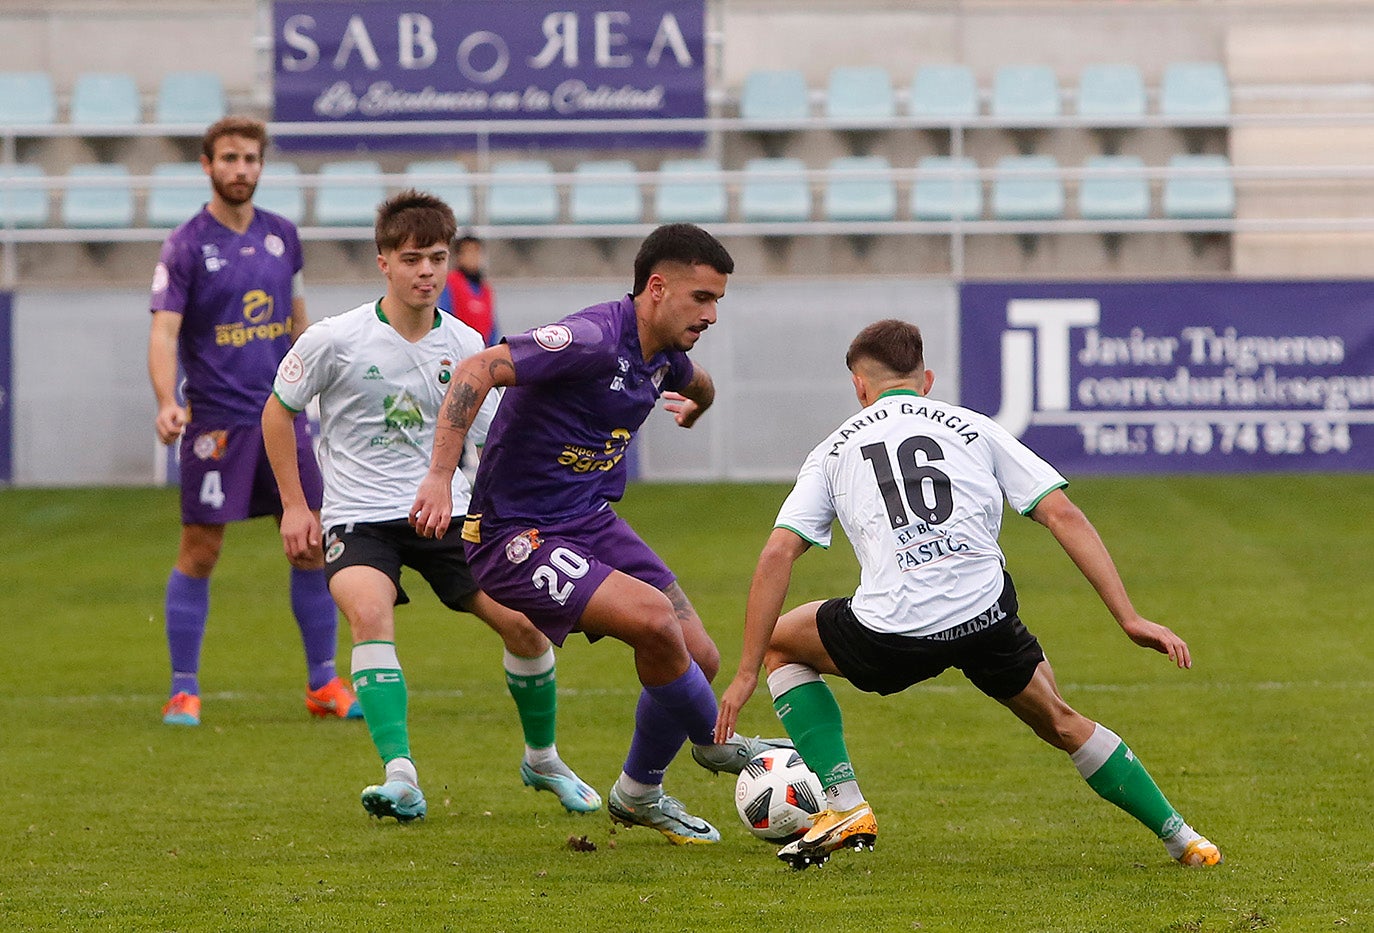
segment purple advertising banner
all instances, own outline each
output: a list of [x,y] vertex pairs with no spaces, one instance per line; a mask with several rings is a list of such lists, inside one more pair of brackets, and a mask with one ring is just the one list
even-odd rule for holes
[[543,144],[675,146],[700,144],[702,133],[558,135],[523,133],[518,125],[531,120],[613,120],[705,117],[706,113],[704,55],[705,0],[346,0],[278,0],[274,4],[274,120],[340,124],[338,137],[277,137],[283,147],[420,145],[474,147],[475,135],[389,137],[348,131],[346,124],[371,121],[509,121],[513,130],[492,138],[492,147]]
[[987,413],[1065,474],[1374,470],[1374,282],[1091,283],[967,284],[960,289],[960,404]]
[[12,409],[13,362],[12,355],[12,295],[5,292],[0,292],[0,483],[7,484],[13,480],[12,440],[13,420]]

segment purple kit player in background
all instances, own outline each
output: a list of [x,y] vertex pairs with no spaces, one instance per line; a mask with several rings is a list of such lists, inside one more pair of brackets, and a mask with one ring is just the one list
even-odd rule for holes
[[420,485],[410,518],[420,535],[443,537],[452,519],[451,482],[466,435],[482,402],[494,386],[509,386],[489,430],[463,534],[468,561],[479,584],[494,599],[527,615],[556,645],[576,630],[592,639],[613,636],[633,647],[641,691],[633,739],[622,773],[608,795],[608,811],[616,823],[653,827],[677,844],[717,842],[720,833],[662,790],[663,773],[687,739],[693,740],[693,757],[707,769],[737,773],[756,753],[791,742],[731,737],[715,745],[713,729],[717,706],[710,684],[719,667],[719,652],[673,574],[611,507],[626,489],[626,448],[662,394],[679,425],[690,428],[714,400],[713,380],[686,355],[715,319],[734,261],[714,236],[688,223],[661,226],[644,241],[635,260],[633,293],[620,300],[596,305],[467,358],[457,368],[437,424],[430,470]]
[[[171,697],[163,710],[164,723],[181,725],[200,724],[198,669],[209,608],[209,579],[221,551],[226,522],[282,513],[278,490],[265,453],[259,418],[281,360],[308,323],[303,300],[302,253],[297,231],[288,219],[253,207],[267,135],[262,121],[231,116],[212,125],[203,136],[201,164],[212,185],[211,197],[205,208],[170,234],[163,246],[152,284],[149,372],[158,407],[156,430],[164,445],[179,441],[182,527],[177,559],[166,590],[166,628],[172,671]],[[308,668],[307,708],[313,715],[358,718],[362,712],[347,682],[336,675],[337,615],[324,577],[322,553],[291,561],[291,603],[305,646]],[[301,475],[314,511],[320,508],[322,485],[303,416],[295,423]],[[185,375],[185,408],[175,396],[178,360]]]

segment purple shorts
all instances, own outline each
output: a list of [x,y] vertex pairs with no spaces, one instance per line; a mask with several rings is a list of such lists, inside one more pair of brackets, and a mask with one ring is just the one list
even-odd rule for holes
[[[263,444],[261,425],[256,422],[226,425],[201,424],[194,422],[188,425],[180,443],[181,523],[217,525],[268,515],[280,516],[282,510],[279,491]],[[317,512],[321,506],[323,483],[310,440],[306,418],[302,415],[294,421],[300,475],[308,504]]]
[[[569,633],[578,630],[579,620],[593,594],[613,571],[619,571],[663,590],[676,580],[666,565],[609,506],[591,515],[550,526],[470,520],[464,528],[466,554],[471,571],[483,591],[502,604],[526,614],[551,641],[561,646]],[[473,542],[468,531],[476,525],[481,542]]]

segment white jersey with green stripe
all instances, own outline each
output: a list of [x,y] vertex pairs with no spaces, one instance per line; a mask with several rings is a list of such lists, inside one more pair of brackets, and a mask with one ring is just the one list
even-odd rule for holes
[[[449,314],[436,311],[434,325],[420,341],[410,343],[388,323],[377,301],[319,321],[307,328],[278,367],[273,392],[288,409],[299,412],[318,394],[320,413],[319,461],[324,480],[322,522],[325,528],[349,522],[379,522],[406,518],[422,478],[428,470],[436,419],[459,361],[485,349],[478,333]],[[476,445],[484,442],[500,393],[490,392],[467,436]],[[462,515],[467,507],[471,488],[462,471],[455,471],[452,489],[454,515]]]
[[1055,469],[985,415],[905,390],[891,390],[847,420],[810,453],[774,524],[824,548],[830,546],[832,524],[837,517],[857,556],[862,575],[851,605],[858,620],[874,631],[929,636],[969,620],[990,607],[1002,591],[1004,559],[998,543],[1005,498],[1015,510],[1026,515],[1045,495],[1068,484]]

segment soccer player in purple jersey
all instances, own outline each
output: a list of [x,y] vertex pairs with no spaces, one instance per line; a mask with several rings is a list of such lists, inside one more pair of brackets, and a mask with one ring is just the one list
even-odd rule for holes
[[[307,324],[301,273],[303,258],[297,230],[286,218],[254,207],[252,199],[262,168],[267,135],[262,121],[232,115],[210,126],[202,139],[201,165],[211,183],[211,199],[201,211],[167,236],[153,277],[148,365],[158,409],[155,424],[159,439],[168,446],[180,437],[181,533],[177,558],[166,588],[166,630],[172,670],[171,696],[163,711],[164,723],[197,726],[200,721],[199,662],[209,608],[209,580],[222,548],[225,523],[266,515],[281,516],[282,506],[261,437],[260,412],[271,391],[278,364]],[[317,552],[291,561],[290,600],[305,647],[308,670],[307,709],[315,716],[362,717],[349,683],[335,674],[337,615]],[[318,514],[323,486],[303,416],[295,424],[302,481]],[[184,373],[185,406],[176,397],[178,364]]]
[[734,260],[712,235],[688,223],[661,226],[644,241],[635,260],[633,294],[593,306],[469,357],[457,368],[437,424],[431,463],[410,511],[410,522],[426,537],[443,537],[452,517],[451,483],[468,430],[492,387],[508,386],[487,436],[463,533],[469,565],[483,590],[503,604],[523,612],[558,646],[575,630],[593,639],[610,635],[631,645],[643,690],[637,703],[634,735],[623,770],[608,796],[608,812],[617,823],[652,827],[677,844],[717,842],[719,832],[662,790],[664,772],[689,737],[697,762],[714,771],[738,772],[756,753],[791,742],[745,738],[732,733],[717,745],[713,736],[717,705],[710,684],[719,667],[719,652],[673,574],[611,507],[625,492],[627,445],[663,395],[678,424],[689,429],[713,402],[714,384],[686,355],[715,319]]

